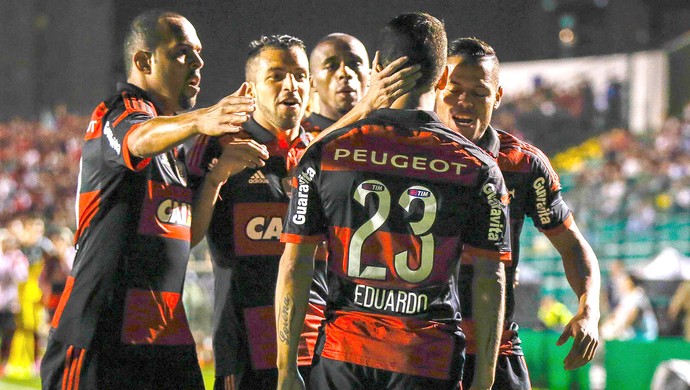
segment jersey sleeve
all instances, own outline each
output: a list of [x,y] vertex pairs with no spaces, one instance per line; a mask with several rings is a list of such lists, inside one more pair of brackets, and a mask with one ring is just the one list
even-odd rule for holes
[[106,144],[102,146],[103,158],[109,165],[113,166],[124,167],[130,170],[137,171],[141,170],[149,164],[151,158],[142,158],[131,155],[127,145],[127,139],[132,132],[141,125],[155,116],[152,112],[141,109],[132,108],[131,99],[125,99],[125,106],[121,109],[113,111],[108,117],[103,126],[103,135],[100,141]]
[[491,165],[486,171],[484,177],[479,180],[480,185],[473,199],[473,204],[469,205],[466,216],[462,223],[463,242],[462,263],[471,265],[476,257],[484,257],[507,262],[511,262],[510,231],[508,201],[508,193],[502,175],[496,165]]
[[319,194],[319,161],[317,148],[313,147],[305,153],[298,164],[291,182],[292,189],[289,207],[280,241],[287,243],[318,243],[325,240],[327,231],[325,216]]
[[551,234],[555,234],[562,230],[567,228],[572,222],[572,215],[571,211],[561,196],[561,186],[559,177],[552,167],[547,157],[540,152],[536,154],[531,166],[531,175],[525,212],[533,220],[534,226],[547,235]]

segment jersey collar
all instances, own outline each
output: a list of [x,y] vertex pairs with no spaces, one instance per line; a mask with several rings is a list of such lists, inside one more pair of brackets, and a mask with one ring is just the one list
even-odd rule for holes
[[133,95],[142,97],[143,99],[152,103],[157,113],[162,113],[162,108],[151,95],[142,89],[135,85],[130,83],[124,82],[117,82],[117,90],[118,94],[123,92],[127,92],[133,94]]
[[408,109],[394,109],[383,108],[374,111],[367,117],[371,119],[380,119],[388,121],[404,123],[422,123],[437,122],[441,124],[440,120],[436,114],[432,111]]
[[489,154],[495,159],[497,158],[499,153],[500,147],[500,140],[497,131],[490,126],[488,126],[484,134],[478,141],[476,144]]

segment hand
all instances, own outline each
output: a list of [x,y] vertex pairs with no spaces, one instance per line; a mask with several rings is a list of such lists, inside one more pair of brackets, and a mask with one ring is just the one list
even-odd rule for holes
[[421,65],[418,64],[403,68],[401,68],[407,61],[408,57],[402,57],[395,60],[382,69],[378,62],[379,60],[379,53],[377,50],[372,65],[372,73],[370,82],[370,86],[362,100],[369,105],[372,111],[376,109],[389,107],[400,97],[412,90],[416,84],[416,81],[422,76]]
[[224,183],[228,177],[241,171],[247,168],[256,168],[265,166],[265,159],[268,159],[269,155],[265,145],[260,144],[253,140],[249,139],[230,138],[224,137],[222,141],[223,150],[221,155],[214,163],[208,174],[210,179],[214,185],[220,185]]
[[214,105],[204,109],[197,110],[198,114],[195,125],[198,133],[214,136],[239,132],[243,123],[249,120],[251,114],[255,109],[255,102],[254,98],[247,96],[248,84],[245,82],[236,92],[224,98]]
[[564,360],[564,368],[567,370],[573,370],[582,366],[592,360],[596,352],[599,342],[598,320],[580,310],[570,321],[559,338],[556,343],[557,347],[562,345],[571,337],[575,338],[573,344],[568,354]]
[[299,371],[295,369],[296,370],[278,370],[278,381],[277,390],[304,390],[306,387],[303,379],[299,373]]

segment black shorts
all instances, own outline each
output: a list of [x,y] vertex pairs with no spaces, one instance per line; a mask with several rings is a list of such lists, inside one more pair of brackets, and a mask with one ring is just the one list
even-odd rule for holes
[[277,369],[255,370],[248,366],[242,373],[234,375],[232,381],[234,383],[234,387],[228,387],[227,383],[228,381],[227,377],[220,376],[216,376],[214,386],[214,390],[247,389],[255,389],[260,390],[267,389],[275,389],[277,385],[278,372]]
[[78,390],[83,389],[158,389],[162,390],[173,389],[205,389],[194,346],[123,346],[111,347],[100,345],[88,350],[67,346],[58,341],[54,337],[50,337],[41,366],[42,389]]
[[376,390],[390,389],[411,390],[415,389],[424,390],[455,390],[460,389],[460,383],[456,380],[445,380],[411,375],[378,369],[325,358],[315,355],[313,360],[309,382],[310,388],[316,390],[328,389],[341,390]]
[[[491,389],[498,390],[527,390],[531,389],[531,385],[527,368],[524,356],[520,355],[498,355],[494,384]],[[476,355],[466,355],[465,365],[463,371],[463,388],[469,389],[473,379],[475,361]]]

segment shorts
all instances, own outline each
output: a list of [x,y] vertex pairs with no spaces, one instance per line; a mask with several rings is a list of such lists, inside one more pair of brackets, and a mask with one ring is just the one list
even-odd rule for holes
[[315,355],[313,360],[309,382],[311,389],[358,390],[398,389],[411,390],[415,389],[424,390],[454,390],[461,389],[461,384],[456,380],[446,380],[417,376],[367,367],[351,363],[334,360]]
[[[532,388],[530,383],[529,376],[524,356],[523,355],[498,355],[494,384],[491,389],[498,390],[528,390]],[[462,382],[464,388],[469,389],[473,379],[474,371],[475,355],[466,355],[465,365],[463,371],[463,378]]]
[[195,389],[204,390],[204,384],[194,345],[174,346],[128,346],[124,345],[112,346],[101,345],[90,350],[65,345],[51,336],[41,366],[41,377],[43,389],[59,389],[63,390],[96,389],[102,390],[115,389]]
[[255,370],[248,366],[242,373],[229,376],[216,376],[214,384],[214,390],[231,390],[242,389],[271,390],[276,389],[277,385],[278,373],[277,369]]

